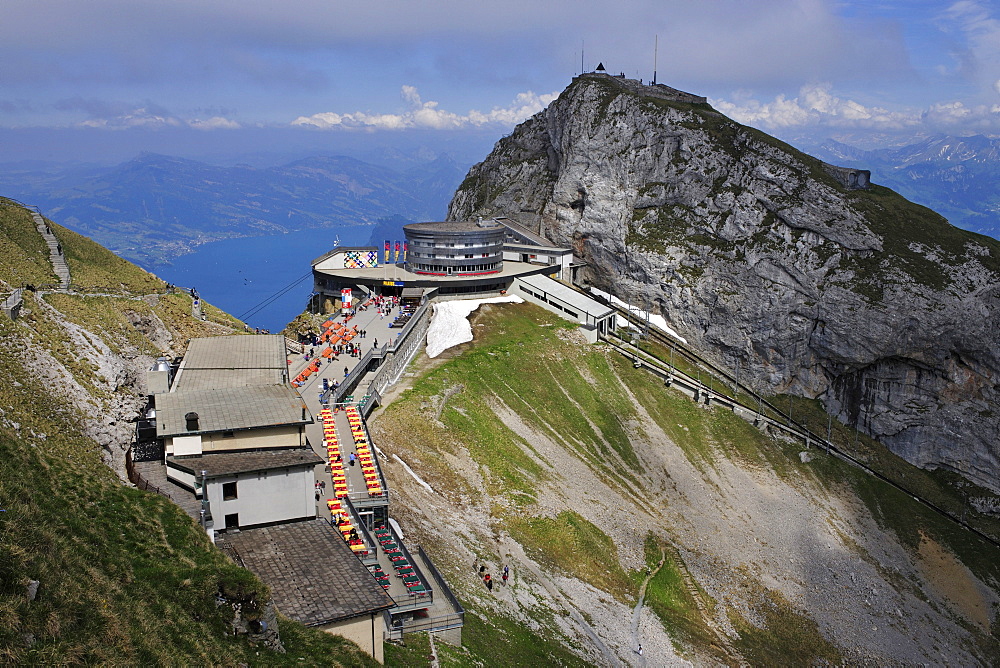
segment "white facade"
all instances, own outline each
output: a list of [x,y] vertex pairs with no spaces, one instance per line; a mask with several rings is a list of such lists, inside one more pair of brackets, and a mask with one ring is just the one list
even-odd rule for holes
[[[209,478],[206,488],[215,530],[221,530],[229,526],[244,527],[316,517],[316,508],[314,494],[315,476],[313,468],[277,469]],[[235,525],[227,522],[227,516],[236,520]],[[225,498],[234,492],[236,498]]]

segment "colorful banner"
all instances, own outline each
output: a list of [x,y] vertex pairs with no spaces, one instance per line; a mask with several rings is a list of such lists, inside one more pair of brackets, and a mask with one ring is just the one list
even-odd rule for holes
[[408,245],[408,243],[404,241],[403,244],[403,257],[404,263],[407,259]]
[[387,263],[389,262],[390,252],[390,241],[385,239],[384,244],[384,253],[385,257],[384,262]]
[[400,252],[401,248],[401,245],[399,241],[395,241],[395,249],[394,262],[398,262]]
[[351,288],[344,288],[341,290],[342,302],[342,311],[345,312],[350,310],[352,302],[352,293]]

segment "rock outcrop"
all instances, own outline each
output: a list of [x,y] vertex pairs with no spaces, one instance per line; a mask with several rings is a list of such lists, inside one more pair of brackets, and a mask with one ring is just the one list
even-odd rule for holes
[[999,492],[1000,442],[1000,242],[953,227],[938,215],[882,187],[848,188],[825,164],[765,134],[732,121],[705,104],[665,99],[651,87],[625,85],[614,77],[592,74],[578,77],[556,101],[499,142],[485,161],[473,167],[450,204],[449,219],[507,215],[520,221],[557,243],[570,244],[587,264],[578,279],[659,311],[678,332],[731,368],[739,360],[742,376],[763,392],[790,393],[820,399],[828,412],[876,437],[916,466],[956,470],[977,483]]

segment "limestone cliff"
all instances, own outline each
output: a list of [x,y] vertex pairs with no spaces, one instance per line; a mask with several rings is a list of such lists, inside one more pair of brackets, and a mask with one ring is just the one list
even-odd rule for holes
[[1000,243],[957,229],[935,213],[875,184],[867,189],[849,188],[851,176],[714,111],[709,105],[605,75],[586,75],[576,78],[556,101],[497,143],[493,152],[471,170],[450,204],[449,219],[506,214],[558,243],[571,244],[587,265],[580,280],[660,311],[674,328],[731,369],[739,359],[743,377],[762,391],[817,397],[835,416],[868,432],[916,465],[956,470],[980,484],[1000,490],[995,472],[1000,464],[1000,357]]

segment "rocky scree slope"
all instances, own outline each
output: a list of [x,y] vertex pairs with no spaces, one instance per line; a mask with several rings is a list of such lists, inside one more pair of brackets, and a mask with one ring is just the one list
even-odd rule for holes
[[830,175],[826,165],[769,136],[728,119],[705,104],[673,102],[642,94],[650,87],[628,87],[610,76],[579,76],[556,101],[497,143],[492,153],[471,170],[450,204],[449,219],[510,215],[557,243],[570,244],[587,264],[579,279],[662,313],[674,329],[731,369],[739,362],[742,378],[762,393],[787,393],[821,399],[827,411],[877,438],[913,464],[957,471],[979,484],[1000,491],[995,473],[1000,465],[1000,345],[1000,242],[953,227],[937,214],[875,184],[868,190],[848,190]]

